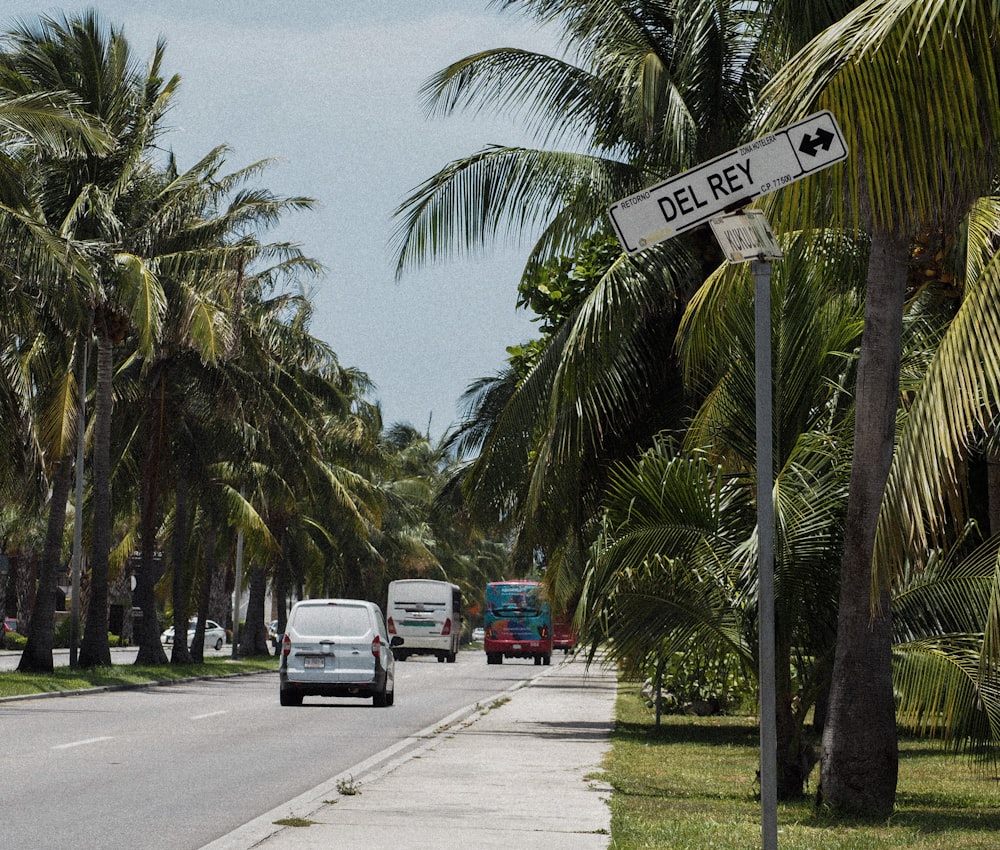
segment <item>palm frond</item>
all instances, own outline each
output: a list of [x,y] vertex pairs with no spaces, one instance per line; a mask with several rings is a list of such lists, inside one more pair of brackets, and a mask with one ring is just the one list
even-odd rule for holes
[[[976,198],[990,193],[996,172],[1000,119],[995,21],[996,1],[964,2],[909,0],[881,0],[862,4],[807,45],[772,80],[762,96],[769,107],[762,111],[759,130],[777,129],[818,109],[830,109],[841,125],[851,154],[845,163],[789,186],[773,202],[774,214],[783,222],[809,227],[819,224],[818,215],[828,215],[834,227],[855,228],[869,222],[878,231],[918,232],[930,224],[951,226],[965,217]],[[913,93],[948,90],[949,98],[913,103]],[[866,208],[858,206],[865,186]]]
[[1000,254],[994,255],[978,281],[967,282],[966,296],[944,336],[906,418],[888,480],[876,541],[876,563],[881,581],[900,572],[904,556],[917,557],[934,548],[950,516],[948,497],[958,487],[958,466],[972,440],[996,414],[1000,390],[1000,348],[1000,309],[997,305],[1000,288]]

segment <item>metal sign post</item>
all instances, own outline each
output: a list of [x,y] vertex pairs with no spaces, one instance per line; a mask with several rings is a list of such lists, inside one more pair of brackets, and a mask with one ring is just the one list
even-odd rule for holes
[[751,262],[754,285],[755,324],[755,361],[758,569],[758,650],[759,654],[761,833],[763,850],[777,850],[777,745],[775,646],[774,557],[774,481],[772,409],[773,405],[773,378],[771,340],[771,260],[783,257],[765,216],[759,210],[746,210],[711,220],[710,225],[730,263]]
[[[748,202],[848,158],[845,139],[832,113],[823,110],[612,204],[608,212],[623,249],[631,255],[708,222],[730,263],[751,261],[755,288],[755,358],[759,600],[760,767],[763,850],[777,850],[777,756],[775,656],[773,454],[771,332],[771,260],[783,257],[765,216],[758,210],[741,210]],[[735,214],[721,215],[735,209]]]
[[771,263],[769,259],[752,260],[755,293],[756,448],[757,454],[757,481],[759,668],[760,702],[760,741],[761,829],[763,850],[777,850],[777,757],[775,649],[773,464],[771,328]]
[[758,210],[746,210],[713,219],[709,223],[730,264],[751,261],[754,283],[757,488],[759,677],[760,701],[760,752],[761,834],[763,850],[777,850],[777,747],[775,650],[773,456],[773,385],[771,339],[771,259],[780,259],[783,255],[764,215]]

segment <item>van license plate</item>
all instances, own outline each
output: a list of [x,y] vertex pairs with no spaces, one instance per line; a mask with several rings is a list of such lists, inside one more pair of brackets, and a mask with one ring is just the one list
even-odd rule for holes
[[325,659],[322,657],[305,657],[303,665],[306,669],[316,668],[324,668],[325,664]]

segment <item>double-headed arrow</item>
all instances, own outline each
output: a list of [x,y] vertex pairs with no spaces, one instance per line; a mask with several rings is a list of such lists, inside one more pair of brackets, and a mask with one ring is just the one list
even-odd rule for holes
[[816,156],[820,147],[825,151],[829,150],[835,137],[832,133],[822,127],[817,130],[815,137],[805,134],[799,147],[800,151],[810,156]]

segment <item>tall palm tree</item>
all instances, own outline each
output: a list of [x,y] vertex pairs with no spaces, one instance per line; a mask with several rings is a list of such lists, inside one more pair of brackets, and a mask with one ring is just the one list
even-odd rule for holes
[[[206,440],[211,431],[204,421],[207,412],[221,409],[205,402],[212,392],[195,389],[199,383],[217,384],[217,363],[233,351],[233,281],[238,267],[245,278],[262,273],[245,269],[259,257],[283,259],[287,274],[294,268],[316,272],[317,265],[291,246],[258,243],[256,232],[276,221],[283,210],[309,208],[304,198],[278,198],[263,190],[243,188],[243,184],[260,173],[265,163],[258,163],[223,176],[225,147],[216,148],[189,170],[179,174],[172,159],[165,172],[152,174],[150,198],[139,203],[126,245],[135,261],[156,274],[165,291],[167,307],[162,332],[151,355],[137,358],[133,367],[139,371],[145,400],[135,426],[142,430],[143,460],[135,465],[142,481],[141,562],[135,597],[143,612],[138,663],[158,663],[166,660],[159,639],[154,590],[159,577],[152,554],[157,549],[163,479],[176,481],[178,497],[201,465],[218,460],[186,436],[195,430]],[[174,625],[176,633],[187,630],[187,616],[179,557],[174,556]],[[175,553],[186,545],[186,509],[175,513]],[[173,644],[173,662],[183,662],[188,651],[183,642]],[[207,447],[220,442],[208,438]]]
[[[885,0],[865,4],[817,37],[781,70],[766,93],[770,106],[762,126],[774,128],[820,107],[829,108],[843,124],[851,155],[844,167],[792,189],[777,200],[777,220],[796,226],[813,226],[819,216],[841,227],[858,227],[872,236],[867,282],[865,324],[859,357],[854,456],[843,558],[837,648],[829,714],[823,742],[822,785],[824,801],[836,811],[883,815],[893,811],[897,776],[896,724],[891,661],[892,632],[887,574],[875,568],[878,519],[892,462],[899,381],[903,306],[913,237],[941,228],[950,233],[968,215],[978,197],[990,194],[995,184],[1000,133],[1000,100],[981,81],[997,79],[998,59],[995,32],[996,4],[987,0],[928,4],[914,0]],[[931,93],[949,91],[946,102]]]
[[[545,141],[568,144],[562,149],[490,148],[448,167],[422,185],[402,207],[398,245],[400,270],[424,255],[462,250],[463,244],[483,242],[507,223],[542,230],[527,263],[522,287],[562,254],[579,258],[578,247],[594,234],[607,232],[604,209],[611,201],[734,144],[749,113],[756,70],[739,59],[747,47],[746,15],[716,3],[510,3],[545,21],[557,19],[565,26],[568,46],[579,53],[579,63],[517,50],[490,50],[453,64],[424,87],[429,101],[444,113],[469,102],[500,108],[520,108]],[[580,531],[595,509],[606,461],[627,455],[659,428],[678,426],[678,379],[670,344],[682,304],[720,256],[712,242],[701,235],[663,246],[635,262],[621,256],[609,266],[586,302],[551,335],[545,352],[516,386],[489,431],[482,432],[481,459],[470,473],[469,491],[480,503],[481,513],[516,515],[520,557],[526,566],[539,546],[544,548],[553,578],[562,567],[577,571],[587,545]],[[714,61],[694,63],[691,52],[703,53]]]
[[80,111],[99,122],[114,142],[108,152],[82,151],[76,157],[48,163],[47,194],[53,206],[48,218],[58,220],[61,234],[90,243],[94,275],[90,297],[94,310],[93,326],[98,348],[93,460],[94,524],[88,616],[79,662],[84,667],[111,663],[107,639],[109,554],[111,546],[110,451],[114,346],[125,340],[132,320],[137,324],[139,345],[148,350],[157,333],[163,310],[162,289],[149,271],[121,255],[124,222],[137,179],[147,168],[145,157],[156,138],[159,125],[178,80],[160,77],[164,43],[158,43],[145,71],[137,65],[121,29],[105,27],[93,11],[77,17],[41,18],[36,25],[24,24],[7,35],[10,51],[7,63],[27,95],[65,90],[76,98]]
[[[26,512],[30,508],[26,493],[36,497],[40,505],[48,495],[49,523],[38,572],[38,586],[30,620],[34,623],[18,668],[23,671],[51,671],[57,575],[62,561],[62,544],[68,494],[73,472],[71,454],[75,429],[84,427],[76,415],[77,396],[74,370],[82,368],[75,331],[87,319],[80,288],[90,275],[78,245],[58,231],[58,222],[48,221],[44,200],[46,163],[88,151],[100,153],[109,149],[109,139],[94,119],[79,112],[76,100],[63,91],[24,92],[23,80],[9,61],[7,38],[0,39],[0,278],[3,282],[0,309],[5,367],[0,374],[0,417],[5,423],[3,430],[4,455],[15,462],[6,466],[7,473],[19,469],[24,476],[17,500]],[[23,487],[25,479],[35,484]]]
[[[786,124],[825,105],[850,127],[848,142],[853,154],[846,167],[799,184],[776,197],[775,221],[789,230],[824,225],[863,229],[872,237],[866,322],[859,366],[855,458],[845,544],[837,682],[824,763],[823,795],[835,810],[886,813],[894,800],[896,761],[886,583],[875,582],[875,615],[871,617],[872,563],[875,527],[891,454],[899,369],[901,321],[911,238],[962,219],[976,197],[986,193],[995,174],[996,96],[979,82],[996,79],[991,17],[996,4],[949,2],[931,4],[885,0],[866,4],[848,15],[856,3],[739,5],[757,24],[739,31],[745,39],[761,33],[760,50],[741,54],[765,60],[760,67],[778,74],[762,102],[768,107],[755,133]],[[416,239],[401,245],[401,260],[409,249],[448,250],[452,240],[494,233],[502,221],[526,222],[533,213],[552,223],[538,244],[549,253],[583,216],[579,195],[570,190],[557,200],[550,189],[572,183],[592,200],[606,184],[593,179],[592,174],[629,174],[607,168],[566,181],[573,158],[514,156],[488,150],[461,170],[456,166],[423,188],[421,209],[409,222]],[[599,42],[618,49],[624,40],[611,38],[594,21],[622,20],[617,3],[558,2],[512,3],[504,6],[523,6],[550,17],[569,16],[571,27],[583,21]],[[781,70],[789,48],[806,42],[768,23],[793,13],[795,7],[806,11],[798,24],[831,26]],[[584,86],[574,88],[565,74],[562,85],[540,85],[544,104],[584,101]],[[498,103],[520,97],[520,78],[511,73],[492,89]],[[482,176],[495,160],[505,162],[504,180],[493,187]],[[446,205],[460,198],[483,202],[466,205],[470,218],[449,214]],[[958,100],[945,107],[931,93],[955,88]],[[469,92],[490,77],[467,74],[460,78]],[[660,68],[650,55],[642,81],[654,81]],[[908,156],[884,157],[883,151],[899,149],[907,145]],[[527,212],[511,199],[529,198],[535,206]],[[598,125],[608,127],[608,100]],[[586,123],[592,116],[582,107],[576,111]],[[648,96],[631,102],[647,105],[657,101]],[[644,11],[657,4],[626,4]],[[509,70],[522,58],[510,53]],[[562,165],[542,172],[539,163]],[[859,699],[863,711],[847,711]],[[536,76],[551,83],[555,74]]]
[[[732,147],[744,138],[761,85],[790,48],[851,4],[842,1],[819,4],[749,4],[703,0],[630,3],[589,0],[509,0],[495,4],[563,27],[568,52],[578,63],[510,48],[486,51],[452,64],[424,87],[429,107],[444,115],[462,105],[512,110],[549,143],[568,143],[562,150],[491,147],[448,166],[426,182],[402,205],[396,243],[400,272],[421,259],[478,247],[506,230],[541,231],[526,265],[523,287],[555,256],[574,255],[592,234],[608,230],[604,211],[612,201]],[[484,440],[474,490],[514,509],[523,521],[524,551],[559,538],[565,553],[585,551],[577,531],[594,510],[603,462],[632,452],[660,428],[680,426],[680,381],[672,362],[672,336],[685,301],[722,259],[705,229],[654,248],[640,258],[621,257],[609,265],[587,302],[550,338],[546,353],[519,384],[489,433],[477,428]]]
[[[380,502],[366,473],[377,437],[368,429],[362,397],[371,384],[363,373],[341,367],[331,349],[308,332],[312,305],[301,295],[271,293],[284,275],[296,273],[304,260],[291,255],[282,262],[245,276],[240,315],[233,320],[238,336],[234,350],[217,368],[219,392],[234,401],[229,416],[234,439],[227,443],[229,469],[223,479],[230,488],[245,492],[244,506],[262,521],[250,569],[274,581],[283,600],[289,581],[301,592],[309,585],[314,594],[338,590],[364,593],[358,564],[374,556],[368,538],[379,520]],[[252,654],[266,649],[262,595],[256,598],[239,651]],[[261,260],[294,252],[261,250]]]

